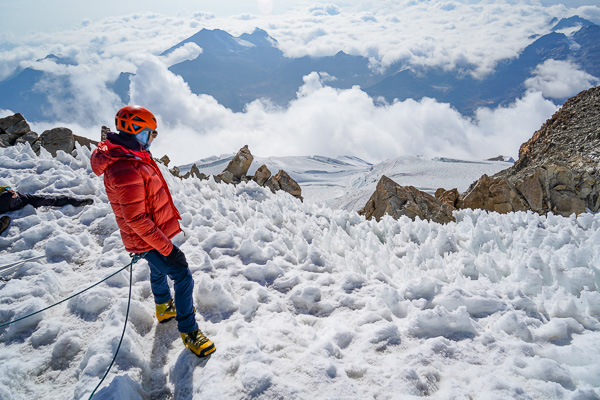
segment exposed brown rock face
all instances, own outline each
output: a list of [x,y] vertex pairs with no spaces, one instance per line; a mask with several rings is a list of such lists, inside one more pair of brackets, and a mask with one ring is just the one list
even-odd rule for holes
[[271,172],[270,171],[267,167],[266,165],[261,165],[263,166],[259,167],[252,178],[258,185],[263,186],[271,176]]
[[457,203],[459,199],[460,194],[456,188],[448,190],[442,188],[438,188],[435,193],[435,198],[448,205],[453,208],[457,208]]
[[273,178],[278,184],[281,189],[282,190],[301,200],[302,201],[303,199],[301,195],[301,188],[296,181],[289,176],[284,170],[280,170]]
[[[170,158],[166,155],[163,156],[163,157],[158,160],[165,165],[167,167],[170,162]],[[194,165],[195,167],[195,164]]]
[[506,178],[496,177],[491,178],[484,174],[470,189],[468,193],[461,197],[457,204],[459,208],[482,209],[492,211],[496,211],[500,213],[507,213],[513,211],[521,211],[527,208],[515,192]]
[[424,220],[429,220],[440,223],[447,223],[455,220],[452,214],[453,208],[447,204],[443,203],[434,197],[411,186],[406,187],[402,187],[386,176],[382,176],[378,184],[374,193],[368,201],[364,208],[359,211],[359,214],[364,215],[368,219],[375,218],[378,222],[386,213],[396,219],[404,215],[414,220],[417,216]]
[[[209,178],[205,175],[206,174],[200,172],[196,164],[193,164],[189,172],[188,172],[183,176],[180,178],[185,179],[186,179],[190,177],[195,177],[201,180],[205,180]],[[163,158],[166,157],[165,155]]]
[[[235,157],[231,160],[226,168],[219,174],[213,176],[217,183],[237,184],[241,182],[249,182],[251,179],[261,186],[269,188],[274,193],[280,189],[303,201],[301,193],[301,188],[296,181],[292,178],[285,171],[281,170],[273,177],[266,165],[260,166],[252,177],[245,175],[252,164],[253,157],[247,145],[238,151]],[[194,164],[189,172],[182,176],[177,166],[170,170],[171,174],[180,178],[185,179],[192,177],[196,177],[200,179],[209,179],[206,175],[200,172],[197,166]]]
[[234,158],[230,161],[228,165],[223,172],[230,172],[233,177],[233,181],[240,182],[242,177],[246,175],[249,168],[253,160],[253,157],[249,150],[247,145],[240,149]]
[[532,138],[521,146],[519,152],[519,160],[511,167],[491,177],[485,175],[472,185],[461,197],[458,203],[458,208],[478,208],[503,213],[522,210],[531,210],[541,214],[551,212],[564,216],[586,212],[586,208],[596,213],[600,207],[600,87],[596,87],[585,91],[570,99],[535,133]]

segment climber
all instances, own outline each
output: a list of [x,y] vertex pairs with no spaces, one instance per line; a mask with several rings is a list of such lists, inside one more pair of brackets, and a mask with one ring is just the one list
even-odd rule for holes
[[[214,344],[201,332],[195,319],[195,309],[193,305],[193,291],[194,283],[184,253],[170,240],[181,231],[178,220],[182,218],[174,204],[167,184],[149,151],[151,143],[157,136],[157,122],[155,116],[144,107],[131,105],[120,109],[115,118],[117,133],[108,132],[105,141],[100,143],[91,156],[92,169],[99,176],[104,174],[104,183],[107,195],[115,215],[126,250],[132,253],[146,253],[144,257],[149,263],[151,287],[156,305],[156,315],[159,322],[164,322],[174,317],[178,323],[178,329],[186,347],[200,357],[207,356],[216,350]],[[167,276],[173,280],[175,295],[173,300],[167,280]]]

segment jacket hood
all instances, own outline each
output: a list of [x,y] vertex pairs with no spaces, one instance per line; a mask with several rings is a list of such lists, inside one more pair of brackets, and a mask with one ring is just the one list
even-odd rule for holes
[[141,146],[132,134],[133,142],[127,138],[115,133],[109,132],[105,141],[98,144],[98,148],[91,154],[91,165],[92,169],[96,175],[101,176],[112,163],[121,160],[135,160],[151,162],[151,154],[141,149]]

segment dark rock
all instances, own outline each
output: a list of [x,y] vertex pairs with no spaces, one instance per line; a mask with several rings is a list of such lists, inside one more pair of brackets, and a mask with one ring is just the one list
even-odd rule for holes
[[[159,161],[164,164],[164,165],[168,167],[168,165],[170,162],[170,158],[166,155],[164,155]],[[195,164],[194,165],[195,167]]]
[[201,180],[205,180],[209,178],[205,175],[206,174],[200,172],[196,164],[193,164],[189,172],[185,174],[185,175],[181,178],[186,179],[190,177],[195,177]]
[[71,154],[75,147],[75,141],[74,136],[71,130],[67,128],[60,127],[44,131],[39,139],[39,144],[54,156],[56,157],[57,151],[61,150]]
[[234,176],[231,171],[226,170],[216,176],[219,178],[219,183],[222,182],[226,182],[224,183],[230,184],[234,183]]
[[287,174],[284,170],[280,170],[274,177],[274,180],[277,181],[278,185],[280,189],[303,201],[301,194],[301,188],[297,182]]
[[515,162],[513,158],[511,157],[507,157],[500,155],[499,156],[492,158],[487,159],[486,161],[500,161],[513,163]]
[[435,198],[448,205],[453,208],[457,208],[457,203],[459,199],[460,194],[456,188],[450,190],[446,190],[442,188],[438,188],[435,193]]
[[239,182],[243,176],[245,176],[252,162],[253,157],[249,150],[246,144],[242,149],[240,149],[234,158],[230,161],[228,165],[223,172],[228,172],[232,174],[232,182],[235,181]]
[[98,142],[87,138],[75,135],[73,135],[73,137],[76,143],[83,147],[86,147],[91,150],[93,146],[97,147],[98,146]]
[[428,220],[440,223],[446,223],[456,221],[452,214],[453,208],[434,197],[411,186],[406,187],[402,187],[386,176],[383,176],[378,183],[375,191],[363,209],[359,211],[359,215],[363,215],[368,219],[375,218],[378,222],[386,213],[396,219],[402,216],[406,216],[414,220],[418,217],[424,220]]
[[18,113],[4,118],[0,118],[0,128],[7,134],[13,134],[17,137],[21,136],[32,130],[24,118],[20,113]]
[[181,178],[180,173],[179,167],[175,166],[170,170],[169,171],[172,175],[176,177]]
[[7,134],[4,133],[4,134],[0,132],[0,147],[2,148],[9,147],[10,145],[9,139]]
[[271,177],[271,173],[270,171],[267,167],[266,165],[261,165],[263,166],[259,167],[252,178],[258,185],[263,186],[264,186],[266,181]]
[[23,135],[18,138],[15,142],[15,144],[22,143],[28,143],[32,146],[38,139],[38,135],[36,132],[30,131]]
[[281,188],[278,181],[275,177],[276,176],[272,176],[264,183],[264,187],[265,187],[269,188],[274,194],[277,190],[281,190]]
[[107,135],[110,131],[109,127],[103,126],[101,128],[101,137],[100,141],[103,142],[106,140]]
[[458,208],[481,208],[502,213],[521,210],[531,210],[541,214],[551,212],[565,216],[582,213],[587,209],[596,213],[600,207],[600,87],[595,87],[580,93],[566,102],[539,130],[534,133],[532,138],[520,147],[519,158],[513,166],[491,177],[484,175],[459,197]]

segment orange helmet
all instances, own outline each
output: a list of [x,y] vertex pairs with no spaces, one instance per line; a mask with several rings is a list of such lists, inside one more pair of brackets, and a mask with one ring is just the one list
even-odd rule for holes
[[157,126],[157,122],[155,116],[147,109],[141,106],[135,105],[130,105],[122,108],[118,111],[115,118],[115,122],[117,130],[126,132],[135,135],[147,128],[151,130],[155,130]]

